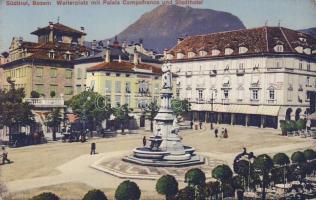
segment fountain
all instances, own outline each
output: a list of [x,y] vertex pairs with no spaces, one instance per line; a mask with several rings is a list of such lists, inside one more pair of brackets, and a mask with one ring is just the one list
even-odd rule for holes
[[171,63],[164,63],[162,67],[162,71],[163,73],[162,78],[161,101],[161,105],[158,113],[155,118],[154,127],[154,131],[153,135],[148,139],[150,143],[149,147],[140,147],[133,150],[133,155],[127,156],[123,158],[123,161],[142,165],[146,166],[169,167],[177,167],[195,165],[204,163],[204,158],[201,157],[195,154],[195,149],[191,147],[182,145],[181,139],[178,134],[179,128],[176,122],[176,118],[171,108],[172,90],[172,82]]

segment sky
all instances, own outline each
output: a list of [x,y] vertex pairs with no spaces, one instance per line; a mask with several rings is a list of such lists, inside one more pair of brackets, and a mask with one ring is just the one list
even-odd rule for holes
[[[94,39],[105,39],[116,35],[138,19],[143,14],[153,9],[156,6],[128,6],[120,5],[110,6],[106,5],[70,6],[56,6],[56,0],[40,0],[43,1],[51,1],[52,6],[10,6],[6,5],[6,0],[0,0],[0,52],[7,50],[13,37],[18,36],[30,41],[36,41],[36,37],[30,33],[40,27],[47,26],[49,21],[57,22],[58,16],[61,23],[79,30],[81,26],[84,26],[87,34],[86,40],[90,41]],[[263,26],[266,22],[268,26],[277,26],[279,22],[283,26],[293,29],[300,29],[316,27],[316,0],[204,0],[202,5],[195,5],[191,7],[205,8],[229,12],[240,18],[247,28]],[[19,0],[26,1],[32,2],[31,0]]]

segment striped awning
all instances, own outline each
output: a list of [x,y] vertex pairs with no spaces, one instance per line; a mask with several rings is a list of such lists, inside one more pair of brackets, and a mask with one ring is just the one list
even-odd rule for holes
[[247,114],[258,115],[277,116],[278,116],[280,108],[280,106],[272,106],[260,105],[256,106],[248,105],[232,105],[214,104],[213,107],[213,111],[212,109],[212,105],[210,104],[191,104],[191,110],[194,111],[209,111],[225,113]]

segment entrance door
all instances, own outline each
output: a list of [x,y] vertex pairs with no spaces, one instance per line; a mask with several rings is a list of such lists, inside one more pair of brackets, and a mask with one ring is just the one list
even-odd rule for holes
[[309,90],[308,94],[310,99],[310,113],[314,113],[316,110],[316,92],[310,92]]
[[142,115],[140,117],[140,127],[145,127],[145,117],[146,116]]

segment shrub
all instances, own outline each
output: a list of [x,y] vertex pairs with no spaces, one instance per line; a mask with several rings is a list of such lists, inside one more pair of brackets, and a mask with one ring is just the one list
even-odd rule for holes
[[276,165],[282,166],[287,165],[290,163],[289,157],[284,153],[277,153],[279,154],[275,154],[273,157],[273,163]]
[[115,199],[118,200],[136,200],[140,199],[141,193],[141,192],[137,184],[131,181],[127,180],[120,184],[116,190],[115,195]]
[[306,120],[302,119],[298,119],[300,120],[296,121],[296,126],[298,130],[301,130],[306,128]]
[[53,193],[49,192],[46,192],[42,193],[38,195],[31,198],[31,200],[60,200],[60,198],[56,195]]
[[31,91],[30,95],[32,99],[33,98],[39,98],[40,96],[40,94],[36,91]]
[[232,177],[233,173],[229,166],[222,164],[224,165],[219,165],[213,169],[212,173],[212,177],[222,182],[228,182]]
[[55,91],[51,91],[50,94],[51,99],[52,98],[56,96],[56,92]]
[[87,192],[83,198],[83,200],[107,200],[107,198],[105,194],[100,190],[91,190]]
[[195,192],[194,188],[190,187],[186,187],[180,190],[179,191],[177,194],[175,199],[178,200],[194,200],[195,198]]
[[166,196],[166,200],[170,199],[177,194],[178,190],[178,183],[174,176],[169,175],[165,175],[158,179],[158,180],[156,184],[156,190],[158,193]]
[[306,160],[303,152],[299,151],[296,151],[298,152],[294,152],[291,156],[291,159],[293,163],[295,163],[300,164],[305,162]]
[[185,182],[187,182],[189,186],[204,185],[205,183],[206,178],[204,173],[201,169],[195,168],[194,168],[190,169],[190,170],[186,172],[185,177]]
[[303,152],[304,154],[305,159],[309,161],[312,160],[316,159],[316,152],[312,149],[308,149]]

